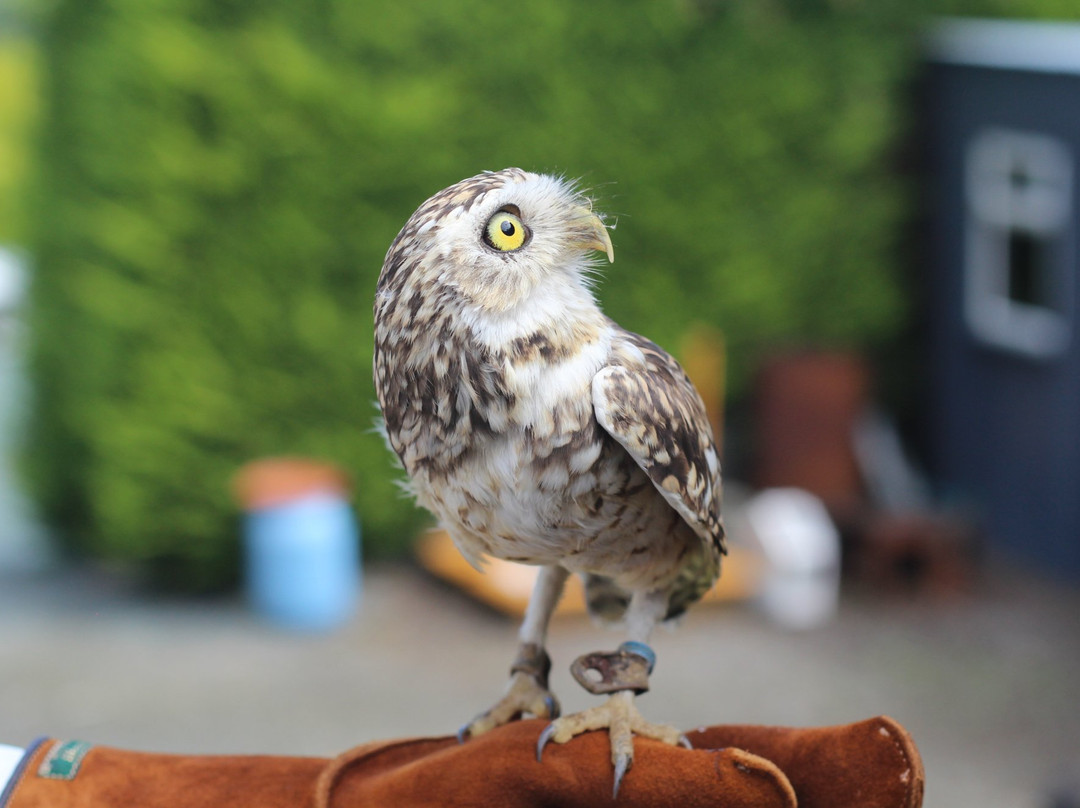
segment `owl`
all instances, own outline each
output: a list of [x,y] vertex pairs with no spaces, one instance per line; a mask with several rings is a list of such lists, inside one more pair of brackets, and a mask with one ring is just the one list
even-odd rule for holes
[[[643,720],[634,697],[645,691],[656,656],[647,643],[656,624],[676,617],[714,585],[724,550],[719,457],[702,400],[678,362],[654,343],[619,326],[600,310],[592,289],[599,260],[615,258],[607,225],[578,186],[562,178],[510,168],[467,178],[435,194],[416,210],[389,247],[378,281],[374,306],[374,379],[387,442],[404,467],[414,499],[435,516],[465,558],[477,566],[488,556],[540,568],[519,633],[519,645],[502,698],[461,728],[463,741],[526,714],[552,719],[537,740],[538,759],[549,742],[564,743],[586,730],[608,730],[616,792],[634,757],[634,734],[676,744],[683,740],[676,729]],[[570,669],[581,686],[607,700],[581,712],[563,716],[547,684],[551,661],[545,649],[549,620],[570,574],[583,577],[588,608],[599,619],[622,626],[626,639],[615,651],[586,654]]]

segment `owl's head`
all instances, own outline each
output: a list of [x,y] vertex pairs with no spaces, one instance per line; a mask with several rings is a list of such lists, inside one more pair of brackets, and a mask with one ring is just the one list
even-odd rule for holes
[[566,180],[510,168],[465,179],[431,197],[412,215],[389,249],[378,284],[381,293],[400,294],[407,288],[426,291],[447,290],[472,307],[491,313],[507,312],[538,294],[558,294],[560,290],[583,288],[584,279],[594,262],[591,252],[599,249],[613,262],[613,247],[604,222],[592,209],[591,201]]

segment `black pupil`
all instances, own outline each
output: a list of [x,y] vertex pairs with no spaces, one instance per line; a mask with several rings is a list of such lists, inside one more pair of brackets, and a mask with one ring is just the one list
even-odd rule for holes
[[512,221],[508,220],[505,220],[501,223],[500,228],[501,232],[506,236],[509,237],[514,235],[516,229]]

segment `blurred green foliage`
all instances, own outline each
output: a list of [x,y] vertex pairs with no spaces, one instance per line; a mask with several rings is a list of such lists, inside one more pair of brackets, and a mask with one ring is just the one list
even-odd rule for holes
[[[38,111],[40,97],[37,86],[38,64],[38,51],[31,39],[22,35],[6,35],[0,33],[0,244],[23,243],[27,234],[26,216],[27,212],[26,195],[29,183],[30,161],[30,136]],[[4,28],[0,18],[0,31]]]
[[37,400],[31,468],[45,511],[75,547],[98,556],[159,564],[191,589],[221,585],[236,571],[236,509],[228,495],[229,476],[245,461],[264,455],[300,454],[333,460],[352,473],[368,550],[391,551],[411,539],[424,517],[396,492],[390,455],[372,430],[371,301],[384,251],[407,217],[431,193],[477,171],[513,165],[579,177],[619,223],[613,236],[618,262],[605,272],[599,296],[614,318],[672,348],[693,320],[718,325],[728,337],[732,390],[738,395],[760,350],[787,341],[867,348],[895,334],[905,313],[898,283],[898,241],[911,199],[891,157],[907,126],[904,93],[919,54],[917,3],[795,0],[556,0],[504,6],[473,0],[372,2],[353,0],[58,0],[40,15],[47,78],[33,249],[38,263],[33,314]]

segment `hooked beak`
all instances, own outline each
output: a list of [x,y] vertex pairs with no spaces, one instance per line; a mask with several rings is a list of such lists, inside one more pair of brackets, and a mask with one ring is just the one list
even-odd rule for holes
[[589,209],[582,207],[578,209],[584,224],[581,231],[579,244],[584,248],[597,250],[605,253],[610,263],[614,262],[614,255],[613,246],[607,229],[600,217]]

